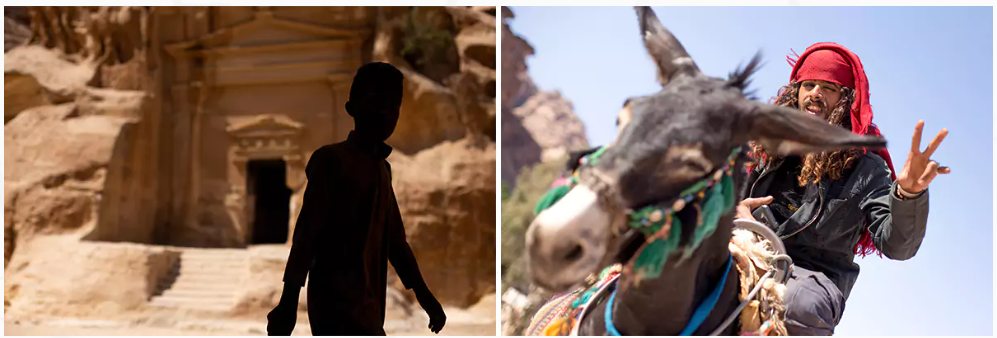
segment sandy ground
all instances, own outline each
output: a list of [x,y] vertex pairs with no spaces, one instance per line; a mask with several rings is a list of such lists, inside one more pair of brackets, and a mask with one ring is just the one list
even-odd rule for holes
[[[42,322],[24,322],[4,320],[4,335],[29,336],[266,336],[266,321],[216,319],[212,320],[180,319],[168,323],[138,325],[112,320],[89,320],[61,319]],[[444,336],[494,336],[496,332],[495,299],[490,295],[477,304],[467,309],[446,309],[448,317],[447,323],[439,335]],[[422,312],[410,318],[400,319],[386,319],[385,330],[390,336],[434,336],[427,328],[423,329],[428,323],[428,318]],[[311,334],[307,322],[307,315],[302,313],[299,317],[299,321],[292,335],[299,336],[307,336]]]
[[[23,325],[5,321],[4,330],[4,336],[242,336],[253,335],[266,336],[265,332],[254,330],[249,331],[235,330],[195,330],[168,328],[142,327],[107,328],[93,327],[70,327]],[[471,325],[455,323],[449,323],[439,335],[444,336],[493,336],[495,332],[495,325]],[[428,330],[417,332],[393,332],[388,335],[394,336],[428,336],[432,333]],[[298,336],[307,336],[307,330],[296,329],[293,335]]]

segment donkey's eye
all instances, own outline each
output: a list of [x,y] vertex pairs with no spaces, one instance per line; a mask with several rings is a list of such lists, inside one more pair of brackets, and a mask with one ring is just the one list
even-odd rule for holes
[[684,165],[688,166],[691,169],[698,172],[709,172],[712,168],[712,164],[700,155],[698,156],[686,153],[680,159]]
[[669,148],[666,154],[666,158],[668,158],[677,166],[671,174],[678,176],[688,176],[685,178],[690,178],[706,174],[713,169],[713,165],[704,155],[702,151],[701,144],[692,144],[694,145],[676,146]]

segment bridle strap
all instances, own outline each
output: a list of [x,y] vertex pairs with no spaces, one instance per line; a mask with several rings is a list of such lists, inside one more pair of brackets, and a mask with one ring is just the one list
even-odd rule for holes
[[[716,305],[722,292],[724,285],[726,285],[727,277],[730,273],[733,258],[732,255],[728,255],[728,260],[723,275],[711,292],[700,304],[696,309],[686,326],[679,334],[679,336],[690,336],[703,324]],[[616,336],[622,336],[613,323],[612,318],[613,307],[616,294],[618,289],[614,289],[607,303],[604,313],[605,326],[609,335]]]

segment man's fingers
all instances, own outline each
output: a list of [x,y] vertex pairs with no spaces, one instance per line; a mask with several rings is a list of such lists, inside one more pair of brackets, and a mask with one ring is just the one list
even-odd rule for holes
[[937,176],[939,164],[934,161],[928,162],[928,164],[924,172],[918,181],[918,185],[925,187]]
[[912,142],[911,153],[920,153],[920,145],[924,123],[924,120],[919,120],[915,127],[915,131],[912,137]]
[[951,173],[951,171],[950,167],[942,166],[940,166],[937,171],[939,175],[940,174],[947,174]]
[[742,203],[750,208],[755,208],[759,206],[768,204],[772,202],[773,198],[772,196],[765,196],[767,197],[755,198],[748,198],[742,201]]
[[924,151],[924,155],[930,158],[947,134],[947,129],[943,128],[935,137],[928,146],[928,148]]

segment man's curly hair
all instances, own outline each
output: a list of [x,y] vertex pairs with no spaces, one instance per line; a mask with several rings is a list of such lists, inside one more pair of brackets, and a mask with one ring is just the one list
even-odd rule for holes
[[[818,183],[825,176],[831,180],[837,180],[841,178],[844,171],[852,166],[863,153],[858,149],[828,151],[803,155],[803,163],[801,171],[797,178],[799,186],[804,186],[809,183]],[[841,86],[841,98],[837,104],[825,118],[830,124],[839,126],[851,131],[850,109],[854,100],[854,91],[850,88]],[[798,96],[801,84],[800,82],[793,82],[780,88],[774,104],[799,110],[799,103]],[[776,160],[772,155],[768,155],[759,143],[752,141],[748,143],[751,149],[750,154],[753,164],[761,163],[763,158],[769,161]]]

